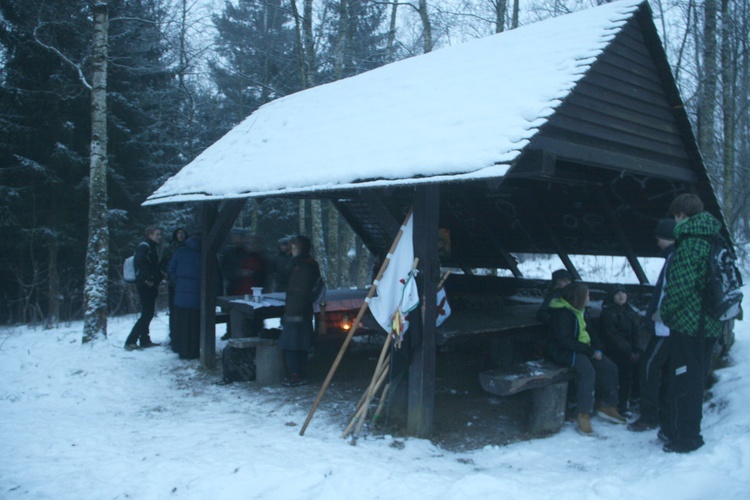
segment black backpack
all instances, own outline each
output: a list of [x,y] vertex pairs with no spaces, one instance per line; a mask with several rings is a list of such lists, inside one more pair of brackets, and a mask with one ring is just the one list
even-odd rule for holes
[[710,243],[707,279],[707,285],[704,297],[704,307],[706,312],[716,320],[725,321],[738,317],[742,312],[741,304],[743,297],[741,290],[743,283],[742,277],[736,265],[736,256],[734,250],[723,235],[717,234],[711,238],[706,238]]

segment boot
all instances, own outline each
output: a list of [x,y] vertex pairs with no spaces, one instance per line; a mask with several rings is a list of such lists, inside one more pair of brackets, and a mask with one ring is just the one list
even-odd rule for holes
[[598,411],[598,415],[604,419],[610,422],[620,424],[627,424],[627,419],[620,414],[616,407],[612,406],[607,407],[600,407]]
[[590,415],[586,413],[578,413],[576,417],[577,427],[577,431],[581,434],[587,436],[593,436],[593,432],[590,421]]

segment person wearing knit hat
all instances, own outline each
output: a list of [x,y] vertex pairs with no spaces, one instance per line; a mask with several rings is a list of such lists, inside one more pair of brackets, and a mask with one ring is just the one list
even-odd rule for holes
[[537,320],[545,324],[549,324],[550,316],[549,305],[552,300],[561,296],[563,289],[574,281],[575,277],[572,273],[565,269],[558,269],[551,274],[551,287],[547,292],[541,305],[536,315]]
[[657,224],[655,232],[656,242],[665,261],[656,283],[644,317],[644,326],[649,339],[646,348],[642,354],[639,369],[640,399],[640,418],[628,426],[629,430],[636,432],[648,431],[664,425],[667,412],[666,402],[660,396],[667,384],[670,346],[670,330],[661,320],[659,313],[659,307],[663,298],[663,290],[665,278],[674,256],[674,229],[677,223],[672,219],[661,219]]
[[618,366],[619,388],[619,398],[618,409],[620,413],[627,416],[629,410],[639,398],[639,389],[637,373],[638,364],[646,343],[641,326],[640,317],[628,302],[628,293],[623,285],[615,285],[610,292],[610,304],[605,306],[600,316],[600,334],[604,348],[604,353]]

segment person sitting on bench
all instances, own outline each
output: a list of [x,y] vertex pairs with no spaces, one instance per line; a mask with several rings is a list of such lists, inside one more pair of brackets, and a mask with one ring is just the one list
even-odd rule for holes
[[603,354],[599,346],[598,339],[589,332],[584,318],[585,308],[589,301],[589,291],[586,285],[576,281],[564,288],[560,298],[553,299],[550,303],[550,342],[548,348],[548,354],[552,361],[564,366],[573,368],[576,387],[577,429],[579,433],[588,436],[594,435],[589,418],[593,412],[595,387],[597,383],[602,387],[601,406],[598,411],[599,416],[611,422],[625,424],[627,420],[617,411],[618,393],[618,374],[616,365]]

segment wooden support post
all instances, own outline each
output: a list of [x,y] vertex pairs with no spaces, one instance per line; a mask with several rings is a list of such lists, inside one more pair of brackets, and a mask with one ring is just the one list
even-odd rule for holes
[[410,344],[412,349],[409,371],[407,429],[410,434],[420,437],[428,436],[432,431],[434,412],[436,351],[435,338],[437,307],[436,301],[437,285],[440,278],[440,266],[437,254],[437,244],[439,225],[439,187],[436,183],[418,187],[415,194],[414,213],[414,245],[415,257],[419,259],[417,282],[420,294],[422,314],[410,314],[412,340]]
[[204,202],[201,207],[200,224],[202,237],[201,242],[201,278],[200,341],[201,363],[205,369],[213,369],[216,365],[215,333],[216,317],[216,303],[217,289],[223,285],[218,282],[218,263],[217,254],[237,215],[245,204],[246,199],[226,200],[219,210],[219,202]]
[[218,214],[218,202],[204,202],[201,208],[201,234],[204,235],[201,240],[201,274],[200,347],[200,357],[203,368],[211,370],[216,367],[215,334],[216,284],[217,267],[216,256],[210,252],[210,240],[208,236]]

